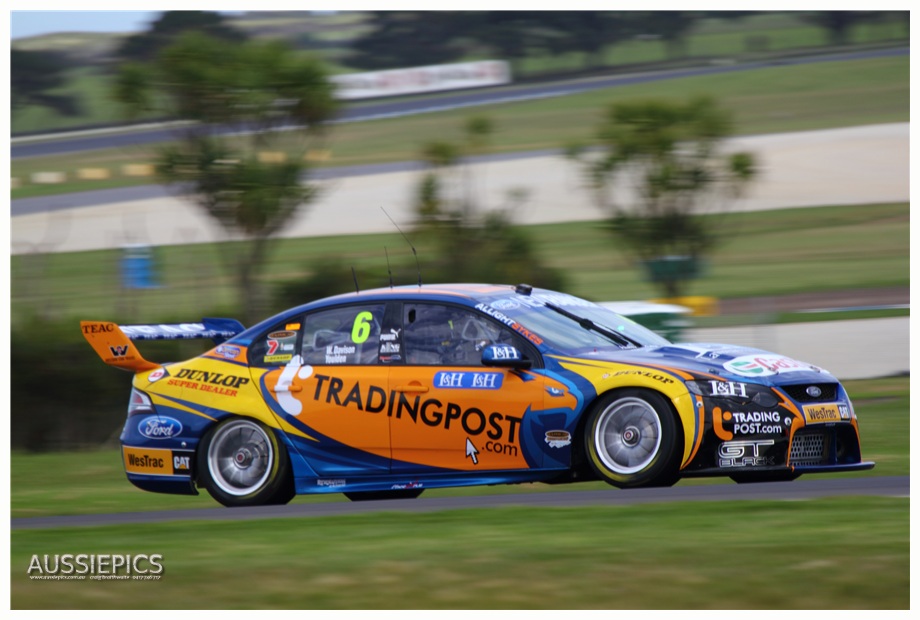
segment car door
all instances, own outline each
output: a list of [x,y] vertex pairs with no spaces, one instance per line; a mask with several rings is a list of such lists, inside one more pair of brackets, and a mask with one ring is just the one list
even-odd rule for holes
[[538,354],[509,329],[473,309],[446,304],[428,303],[403,303],[398,346],[404,353],[403,364],[390,366],[389,385],[394,402],[390,411],[392,467],[394,473],[432,471],[433,467],[457,470],[509,470],[539,466],[539,459],[525,453],[522,438],[528,412],[543,409],[543,376],[527,371],[482,366],[482,349],[489,344],[511,344],[531,352],[535,358]]
[[341,306],[313,311],[298,319],[276,326],[254,342],[250,350],[250,363],[254,369],[267,366],[269,370],[259,380],[260,390],[298,451],[320,476],[385,472],[389,470],[390,454],[389,423],[386,412],[389,367],[379,363],[380,330],[386,306],[382,302]]

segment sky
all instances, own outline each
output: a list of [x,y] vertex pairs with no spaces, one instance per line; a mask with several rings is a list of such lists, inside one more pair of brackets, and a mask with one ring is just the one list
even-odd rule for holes
[[160,11],[59,11],[55,10],[37,11],[13,10],[10,15],[10,35],[13,39],[57,32],[103,32],[120,33],[139,32],[147,29],[149,23],[159,17]]
[[[14,39],[58,32],[86,32],[133,33],[147,30],[151,22],[157,19],[163,11],[168,8],[161,10],[133,11],[111,10],[91,10],[79,11],[57,10],[10,10],[10,38]],[[229,13],[237,11],[221,11]]]

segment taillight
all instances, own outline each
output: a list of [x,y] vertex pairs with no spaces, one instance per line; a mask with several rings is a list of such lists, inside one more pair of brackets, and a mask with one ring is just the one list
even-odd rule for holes
[[148,396],[142,392],[132,387],[128,408],[128,417],[137,413],[145,413],[152,412],[153,410],[152,402]]

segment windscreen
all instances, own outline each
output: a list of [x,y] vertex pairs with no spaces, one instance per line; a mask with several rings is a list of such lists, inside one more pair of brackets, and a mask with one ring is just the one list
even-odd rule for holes
[[[670,344],[667,340],[628,318],[586,300],[562,293],[544,293],[535,291],[529,296],[510,293],[506,296],[490,299],[487,304],[480,304],[480,309],[501,320],[501,315],[519,324],[543,340],[545,344],[562,352],[581,354],[598,349],[610,349],[619,350],[636,346],[659,346]],[[593,323],[597,329],[592,328],[551,308],[552,306]],[[605,331],[614,332],[632,341],[634,345],[623,344],[603,333]]]

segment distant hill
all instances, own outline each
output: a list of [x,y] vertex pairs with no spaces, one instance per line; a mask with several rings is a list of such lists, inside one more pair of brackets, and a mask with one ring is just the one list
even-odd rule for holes
[[[253,38],[279,38],[287,40],[296,47],[334,52],[334,48],[341,48],[367,31],[367,14],[360,12],[337,13],[302,11],[252,11],[226,17],[228,23]],[[11,49],[34,51],[52,51],[62,53],[77,64],[98,64],[112,61],[114,52],[124,39],[134,33],[122,33],[67,32],[41,35],[11,40]]]
[[95,64],[109,60],[122,41],[129,34],[100,33],[87,32],[69,32],[48,34],[19,38],[11,41],[11,49],[27,51],[49,51],[62,53],[77,64]]

